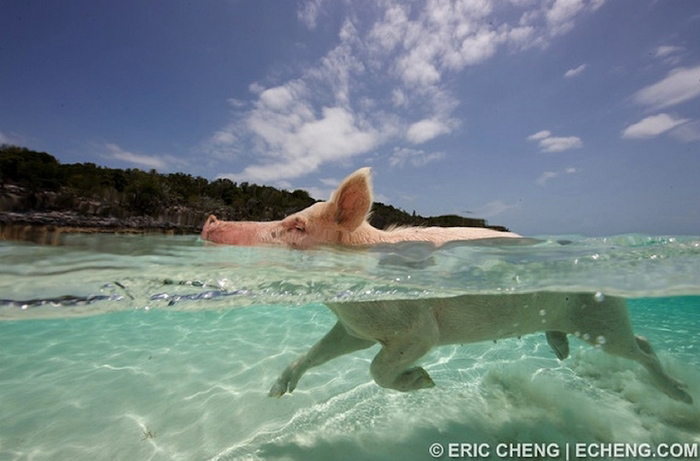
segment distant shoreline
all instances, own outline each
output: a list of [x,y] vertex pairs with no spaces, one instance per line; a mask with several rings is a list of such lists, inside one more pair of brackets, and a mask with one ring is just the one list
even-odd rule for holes
[[71,211],[35,212],[4,212],[0,213],[0,240],[23,241],[42,244],[59,245],[63,235],[81,233],[86,234],[103,233],[126,234],[150,234],[181,235],[198,234],[201,230],[201,226],[182,225],[170,222],[162,222],[149,217],[129,217],[125,218],[84,216]]

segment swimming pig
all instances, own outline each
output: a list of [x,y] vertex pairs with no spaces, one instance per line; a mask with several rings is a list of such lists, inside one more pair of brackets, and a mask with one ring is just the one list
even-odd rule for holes
[[[647,369],[655,386],[673,399],[693,403],[684,385],[666,374],[647,340],[633,334],[624,298],[582,293],[539,292],[523,294],[467,295],[445,298],[326,303],[339,319],[331,331],[305,354],[286,368],[270,390],[269,396],[280,396],[293,391],[304,372],[329,360],[379,343],[382,347],[370,366],[372,378],[382,387],[404,391],[433,387],[434,383],[424,368],[411,366],[434,346],[459,344],[513,337],[545,330],[548,343],[560,360],[569,356],[568,334],[573,334],[611,354],[637,361]],[[519,238],[517,234],[481,228],[403,227],[385,231],[374,228],[366,221],[372,202],[370,171],[365,167],[347,177],[327,202],[319,202],[280,221],[268,222],[224,222],[211,215],[204,225],[201,238],[217,243],[241,245],[282,244],[297,248],[309,248],[321,244],[362,245],[416,241],[431,242],[438,245],[451,241],[502,238]]]
[[346,178],[327,202],[319,202],[280,221],[264,222],[236,222],[220,221],[214,215],[208,216],[200,236],[204,239],[216,243],[239,245],[282,244],[297,248],[307,248],[323,244],[364,245],[410,241],[427,241],[438,245],[450,241],[495,238],[509,238],[520,237],[516,234],[483,228],[454,227],[450,228],[432,227],[401,227],[386,231],[378,229],[370,225],[367,219],[372,203],[371,177],[369,168],[361,168]]
[[375,382],[382,387],[403,391],[408,391],[432,387],[435,383],[424,369],[412,365],[432,348],[439,345],[461,344],[519,336],[545,330],[547,341],[559,359],[563,361],[569,354],[568,334],[572,334],[608,353],[637,361],[648,370],[653,384],[671,398],[691,404],[693,400],[685,390],[685,385],[667,375],[648,341],[642,337],[634,335],[624,299],[600,294],[543,292],[519,294],[467,295],[444,298],[327,303],[327,307],[336,314],[338,321],[328,334],[317,343],[305,354],[286,368],[269,391],[269,395],[278,397],[293,391],[304,372],[339,356],[380,344],[381,348],[371,363],[370,372]]

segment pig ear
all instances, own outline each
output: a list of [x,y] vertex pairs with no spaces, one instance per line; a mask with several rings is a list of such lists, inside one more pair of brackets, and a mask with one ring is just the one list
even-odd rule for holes
[[370,168],[362,168],[353,173],[346,178],[332,195],[329,202],[336,206],[335,220],[337,224],[349,231],[354,230],[364,222],[368,215],[372,204],[372,197],[371,174]]

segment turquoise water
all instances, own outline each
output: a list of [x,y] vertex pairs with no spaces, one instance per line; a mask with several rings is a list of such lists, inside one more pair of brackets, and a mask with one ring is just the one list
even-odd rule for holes
[[[0,459],[41,460],[372,459],[433,459],[428,451],[432,443],[483,444],[491,459],[512,459],[496,453],[497,444],[572,446],[576,444],[665,444],[697,448],[700,440],[700,237],[658,237],[630,235],[605,238],[557,237],[515,246],[496,241],[488,245],[453,244],[436,250],[420,243],[360,250],[332,249],[297,251],[280,248],[247,248],[207,246],[194,237],[73,235],[58,248],[0,241],[0,422]],[[646,371],[636,363],[611,356],[572,338],[570,359],[558,362],[541,334],[493,342],[437,348],[419,361],[437,383],[435,388],[405,394],[380,388],[371,380],[369,365],[378,347],[345,356],[308,371],[293,394],[276,400],[266,395],[281,370],[325,334],[335,321],[323,302],[387,299],[424,299],[474,293],[495,295],[546,290],[599,292],[626,297],[635,332],[649,338],[668,373],[688,384],[693,406],[671,400],[653,386]]]

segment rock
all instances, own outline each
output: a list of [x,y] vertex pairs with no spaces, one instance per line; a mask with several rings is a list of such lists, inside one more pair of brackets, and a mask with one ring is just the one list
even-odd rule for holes
[[194,225],[195,217],[175,214],[179,222],[173,222],[167,219],[161,220],[148,217],[130,217],[124,218],[89,216],[84,216],[74,212],[56,211],[54,212],[28,212],[24,213],[10,212],[0,212],[0,240],[30,241],[34,243],[56,245],[61,243],[63,234],[72,233],[115,233],[148,234],[156,233],[172,235],[195,234],[200,232],[204,218]]

